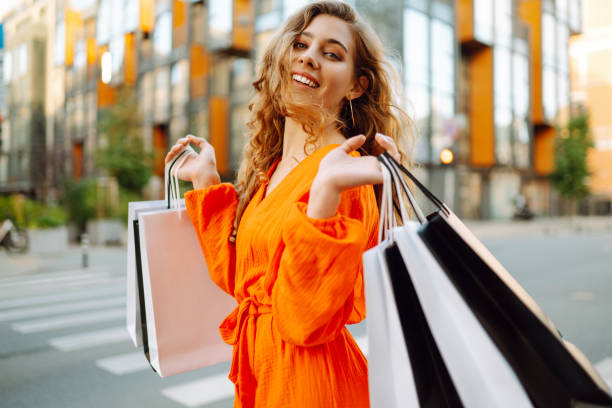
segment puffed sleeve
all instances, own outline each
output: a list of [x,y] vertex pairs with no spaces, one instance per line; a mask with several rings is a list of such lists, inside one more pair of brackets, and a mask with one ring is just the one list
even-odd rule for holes
[[232,231],[238,202],[237,192],[231,183],[220,183],[204,189],[194,190],[185,193],[185,202],[187,211],[194,227],[205,258],[211,279],[224,291],[234,297],[235,277],[235,245],[228,241]]
[[362,256],[363,251],[375,243],[378,220],[378,211],[372,186],[362,186],[342,193],[339,209],[335,216],[325,219],[313,219],[306,216],[307,197],[293,206],[283,228],[282,239],[283,250],[279,260],[277,278],[272,291],[272,313],[276,327],[284,341],[303,346],[313,346],[332,341],[347,323],[356,323],[365,317]]

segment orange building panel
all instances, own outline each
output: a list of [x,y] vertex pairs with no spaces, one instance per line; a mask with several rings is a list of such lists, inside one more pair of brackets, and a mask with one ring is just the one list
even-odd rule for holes
[[132,85],[136,83],[137,79],[138,72],[137,63],[138,62],[137,55],[137,49],[136,44],[135,37],[134,33],[126,33],[125,36],[125,44],[124,67],[124,83],[128,85]]
[[229,163],[229,101],[223,97],[214,96],[209,99],[210,125],[210,142],[214,148],[216,157],[218,170],[220,174],[228,174],[231,170]]
[[473,0],[456,0],[456,15],[457,21],[456,28],[457,36],[460,42],[468,42],[474,40],[474,19]]
[[254,25],[253,24],[254,19],[253,0],[234,0],[233,17],[232,43],[234,49],[245,51],[250,51],[253,46]]
[[197,99],[206,96],[207,92],[207,83],[210,70],[210,55],[202,45],[193,44],[190,49],[190,95],[192,99]]
[[493,51],[491,47],[487,47],[472,56],[469,63],[469,77],[470,95],[469,116],[471,125],[470,134],[470,161],[473,166],[480,167],[489,167],[495,165],[494,146],[494,136],[495,132],[494,125],[493,60]]
[[[541,5],[540,0],[524,0],[519,3],[518,13],[521,19],[529,26],[531,39],[530,43],[531,71],[532,82],[531,91],[531,96],[532,116],[534,124],[540,124],[545,123],[542,99],[542,35],[541,12]],[[550,44],[547,46],[555,46]]]
[[183,0],[173,0],[172,24],[173,30],[172,41],[175,48],[185,45],[187,42],[187,21],[188,5],[187,1]]
[[78,12],[67,8],[65,12],[65,62],[66,66],[70,66],[73,64],[74,56],[74,51],[76,39],[76,34],[78,30],[82,28],[83,24],[82,18]]
[[554,153],[556,132],[554,128],[547,126],[543,127],[537,128],[535,133],[534,148],[534,170],[539,175],[550,175],[554,169]]
[[140,0],[139,6],[139,24],[140,30],[144,32],[149,33],[153,30],[155,18],[155,0]]

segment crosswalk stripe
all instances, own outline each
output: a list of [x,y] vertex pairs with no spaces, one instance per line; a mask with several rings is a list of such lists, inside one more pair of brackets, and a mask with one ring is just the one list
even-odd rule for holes
[[0,287],[10,283],[19,282],[26,282],[43,278],[55,278],[71,276],[77,276],[84,273],[101,272],[107,271],[107,268],[97,267],[93,267],[91,268],[84,268],[80,269],[66,270],[50,272],[41,272],[30,274],[20,274],[7,277],[0,278]]
[[23,297],[14,298],[10,299],[0,300],[0,309],[7,309],[19,307],[30,306],[74,300],[85,299],[90,299],[94,297],[126,293],[125,285],[118,285],[116,286],[71,292],[63,292],[58,294],[37,296]]
[[595,367],[609,387],[612,388],[612,357],[607,357],[595,365]]
[[72,282],[94,278],[111,276],[111,272],[85,272],[77,274],[71,274],[68,276],[63,276],[49,277],[45,276],[41,277],[40,276],[35,279],[27,279],[8,282],[0,283],[0,289],[11,288],[23,286],[28,286],[45,284],[50,283],[56,284],[66,282]]
[[114,277],[109,275],[105,277],[93,277],[86,279],[77,281],[65,282],[50,282],[44,285],[30,286],[19,288],[4,289],[4,291],[0,291],[0,294],[4,297],[9,295],[13,298],[23,296],[31,296],[41,292],[50,292],[57,289],[64,290],[81,287],[95,285],[97,286],[102,285],[120,284],[121,283],[125,284],[125,277]]
[[83,311],[88,309],[92,309],[120,305],[125,304],[125,296],[119,296],[94,300],[66,303],[24,308],[14,309],[6,311],[0,311],[0,321],[6,321],[44,316],[45,316],[72,311]]
[[138,351],[119,355],[102,359],[96,361],[97,366],[116,375],[122,375],[145,370],[151,370],[150,364],[146,359],[142,351]]
[[114,309],[84,313],[65,315],[54,318],[39,319],[16,323],[10,325],[13,329],[21,333],[29,333],[45,331],[87,324],[97,323],[105,321],[114,320],[125,317],[125,308],[116,308]]
[[228,379],[227,374],[221,374],[163,389],[161,393],[165,396],[187,407],[194,407],[215,402],[224,399],[234,396],[234,384]]
[[73,351],[104,345],[126,341],[130,340],[129,335],[125,326],[120,326],[107,329],[53,338],[48,341],[48,344],[57,349],[64,351]]

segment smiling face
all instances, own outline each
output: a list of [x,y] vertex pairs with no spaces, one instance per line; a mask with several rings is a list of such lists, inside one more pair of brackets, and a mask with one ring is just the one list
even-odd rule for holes
[[312,20],[302,33],[298,35],[293,45],[290,68],[291,76],[291,88],[296,96],[300,101],[320,104],[336,117],[346,97],[352,99],[357,97],[362,93],[355,78],[354,71],[355,45],[351,29],[347,23],[336,17],[329,15],[319,15]]

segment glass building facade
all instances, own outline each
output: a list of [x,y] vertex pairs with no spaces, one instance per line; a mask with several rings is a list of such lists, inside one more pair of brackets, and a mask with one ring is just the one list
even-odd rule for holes
[[[374,28],[390,52],[398,58],[406,110],[412,115],[418,131],[415,149],[418,176],[458,214],[467,218],[506,218],[511,216],[513,196],[525,193],[538,214],[550,213],[554,199],[545,177],[551,170],[554,126],[567,115],[569,99],[568,37],[580,30],[580,0],[350,0],[351,4]],[[274,32],[286,18],[310,0],[93,0],[77,10],[62,0],[47,0],[48,8],[54,11],[48,21],[52,44],[47,55],[53,61],[47,88],[54,108],[48,109],[47,133],[52,132],[51,144],[57,158],[54,172],[77,178],[95,174],[93,151],[105,140],[95,132],[101,113],[117,104],[119,88],[130,88],[142,121],[144,143],[155,155],[155,178],[150,187],[151,197],[159,197],[164,155],[175,140],[189,133],[208,138],[215,147],[219,169],[225,179],[232,179],[239,165],[243,147],[256,62]],[[10,45],[4,56],[3,81],[8,84],[21,72],[22,61],[30,61],[32,49]],[[8,119],[3,124],[3,138],[32,122]],[[439,155],[447,148],[455,155],[451,164],[443,164]]]

